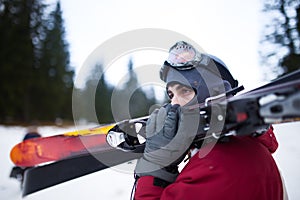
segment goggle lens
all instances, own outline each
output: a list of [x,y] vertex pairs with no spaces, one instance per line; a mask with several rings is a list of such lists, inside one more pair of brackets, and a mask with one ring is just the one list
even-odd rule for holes
[[168,57],[161,69],[160,72],[160,76],[161,80],[166,81],[166,76],[170,67],[174,68],[178,70],[187,70],[195,68],[196,63],[204,64],[205,66],[208,62],[208,59],[205,59],[206,57],[200,53],[191,45],[183,41],[180,41],[170,48]]
[[182,41],[177,43],[172,47],[171,48],[169,52],[169,56],[167,59],[167,61],[170,65],[179,69],[182,67],[185,68],[186,66],[190,66],[197,62],[201,61],[202,57],[200,53],[195,50],[194,47],[189,44],[185,42]]

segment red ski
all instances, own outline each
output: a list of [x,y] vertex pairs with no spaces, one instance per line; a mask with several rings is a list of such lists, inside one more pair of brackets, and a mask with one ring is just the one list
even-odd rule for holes
[[110,129],[117,125],[130,123],[132,125],[140,121],[147,119],[147,117],[138,118],[111,124],[99,126],[94,128],[73,131],[58,135],[47,137],[34,138],[26,140],[18,144],[13,147],[10,153],[10,157],[12,161],[16,166],[25,167],[30,167],[51,162],[54,162],[62,160],[94,153],[99,152],[103,152],[111,150],[112,148],[106,141],[106,135]]
[[65,158],[76,156],[90,152],[102,150],[109,148],[109,146],[106,142],[106,135],[102,135],[98,134],[99,135],[73,136],[65,136],[61,135],[48,137],[35,138],[23,141],[12,148],[10,156],[15,165],[23,167],[28,167],[37,165],[43,163],[54,161],[61,160]]
[[110,128],[111,128],[116,124],[110,124],[89,129],[79,130],[73,131],[58,135],[47,137],[33,138],[22,142],[18,144],[13,147],[10,153],[10,157],[13,163],[18,166],[25,167],[29,167],[38,165],[44,163],[56,161],[71,157],[93,152],[107,149],[109,146],[106,142],[106,134]]

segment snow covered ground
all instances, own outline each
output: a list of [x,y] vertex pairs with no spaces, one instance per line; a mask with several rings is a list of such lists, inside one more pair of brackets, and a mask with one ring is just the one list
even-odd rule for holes
[[[63,200],[67,199],[78,200],[89,199],[87,200],[102,199],[116,200],[123,199],[129,199],[133,183],[133,177],[132,173],[126,173],[111,169],[107,169],[49,188],[28,196],[23,199],[30,200]],[[296,200],[300,199],[300,192],[299,188],[300,182],[300,144],[300,123],[290,123],[288,124],[275,126],[276,135],[280,146],[274,156],[285,180],[290,200]],[[9,158],[9,153],[11,148],[22,139],[26,130],[24,127],[12,127],[0,126],[0,164],[1,168],[0,179],[0,200],[22,200],[20,186],[18,181],[8,177],[13,164]],[[39,128],[40,133],[45,136],[62,133],[75,128],[73,127],[68,129],[66,128],[50,127],[48,126]],[[125,168],[133,168],[135,164],[126,164]]]

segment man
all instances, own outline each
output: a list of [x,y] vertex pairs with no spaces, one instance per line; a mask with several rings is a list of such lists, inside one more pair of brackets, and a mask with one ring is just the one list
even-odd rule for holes
[[[271,154],[276,150],[278,145],[272,129],[267,130],[264,134],[258,137],[249,136],[239,137],[233,136],[212,140],[204,140],[195,142],[197,132],[203,121],[199,116],[199,110],[195,107],[191,109],[193,105],[204,103],[208,97],[216,96],[237,87],[237,82],[232,76],[223,62],[216,57],[200,53],[192,46],[185,42],[178,42],[170,49],[168,58],[160,71],[161,79],[166,82],[167,93],[170,98],[170,103],[153,112],[147,122],[146,131],[146,145],[143,156],[138,162],[135,171],[137,181],[134,199],[160,199],[164,200],[185,199],[191,200],[196,199],[214,200],[219,199],[236,199],[251,200],[255,199],[276,200],[283,199],[283,187],[279,171]],[[178,166],[187,154],[191,154],[189,161],[179,174]],[[208,129],[215,130],[222,130],[220,124],[211,122]]]

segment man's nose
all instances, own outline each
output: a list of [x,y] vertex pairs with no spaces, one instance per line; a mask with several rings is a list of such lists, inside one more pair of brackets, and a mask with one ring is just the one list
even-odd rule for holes
[[180,106],[180,102],[178,97],[176,96],[178,95],[174,95],[172,99],[171,100],[171,105],[179,104]]

